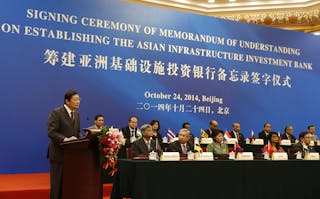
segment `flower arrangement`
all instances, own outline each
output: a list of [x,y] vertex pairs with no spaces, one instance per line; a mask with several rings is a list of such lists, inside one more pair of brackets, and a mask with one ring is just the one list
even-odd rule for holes
[[99,144],[101,155],[101,159],[102,167],[105,169],[110,169],[109,175],[112,176],[116,173],[118,169],[116,168],[117,160],[117,155],[119,150],[123,144],[124,142],[124,138],[121,132],[119,132],[119,129],[106,126],[103,126],[101,135],[98,136]]

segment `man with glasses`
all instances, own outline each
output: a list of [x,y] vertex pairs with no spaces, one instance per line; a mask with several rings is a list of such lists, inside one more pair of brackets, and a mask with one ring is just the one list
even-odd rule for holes
[[148,124],[145,124],[141,126],[141,128],[142,138],[139,139],[133,142],[132,147],[132,158],[134,158],[138,156],[143,156],[147,157],[149,153],[153,151],[155,152],[159,152],[161,151],[161,147],[160,146],[156,141],[152,139],[153,133],[152,126]]
[[307,132],[302,132],[299,134],[299,138],[300,142],[296,144],[293,145],[292,150],[293,153],[297,153],[298,151],[302,153],[302,157],[304,157],[305,153],[314,152],[316,152],[315,148],[312,146],[310,146],[310,144],[312,137],[311,133]]

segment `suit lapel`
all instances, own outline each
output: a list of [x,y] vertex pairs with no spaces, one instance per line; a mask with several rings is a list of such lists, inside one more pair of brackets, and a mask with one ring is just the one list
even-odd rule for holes
[[179,142],[177,142],[179,153],[183,153],[181,145]]
[[233,129],[230,133],[232,137],[232,138],[236,138],[235,136],[235,132],[234,134]]
[[67,120],[72,127],[72,121],[68,113],[68,112],[64,106],[63,107],[64,116],[66,120],[66,122]]

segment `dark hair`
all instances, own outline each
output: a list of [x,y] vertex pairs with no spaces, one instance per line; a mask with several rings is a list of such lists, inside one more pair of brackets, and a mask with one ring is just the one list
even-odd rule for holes
[[271,125],[269,122],[265,122],[267,123],[264,123],[264,128],[267,124]]
[[105,117],[101,114],[99,114],[95,116],[94,119],[95,120],[96,120],[100,117],[104,117],[103,118]]
[[306,128],[308,128],[309,131],[311,127],[316,127],[314,125],[310,125]]
[[185,122],[182,124],[182,128],[185,128],[186,125],[190,125],[190,123],[189,122]]
[[[271,139],[273,135],[279,136],[278,135],[278,133],[276,132],[270,132],[268,135],[268,139],[270,142],[271,144]],[[278,143],[280,142],[276,143],[276,148],[279,149],[280,149],[280,143]]]
[[213,130],[212,137],[213,135],[213,139],[216,143],[216,138],[215,140],[216,136],[218,136],[220,134],[224,135],[224,132],[221,130],[215,130],[214,132]]
[[132,118],[138,118],[135,116],[130,116],[128,121],[130,122]]
[[157,120],[152,120],[150,123],[151,127],[152,126],[156,123],[158,123],[158,130],[157,128],[156,132],[159,133],[160,127],[160,122]]
[[66,100],[70,101],[72,97],[72,96],[77,95],[79,94],[77,92],[72,90],[69,90],[65,93],[64,98],[64,104],[66,104]]
[[310,133],[308,132],[301,132],[299,135],[299,141],[302,137],[303,138],[308,134]]
[[285,134],[287,130],[287,129],[292,126],[290,125],[286,125],[284,129]]

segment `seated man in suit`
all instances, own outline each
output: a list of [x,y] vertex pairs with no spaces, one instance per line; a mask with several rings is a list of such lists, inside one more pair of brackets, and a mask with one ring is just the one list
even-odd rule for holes
[[245,141],[244,135],[241,133],[240,132],[240,124],[235,122],[235,124],[234,122],[232,126],[233,128],[232,132],[231,130],[230,133],[231,137],[233,138],[237,138],[238,142],[238,143],[242,149],[243,148],[244,148],[246,144]]
[[95,116],[94,119],[94,125],[93,125],[89,127],[88,128],[88,129],[101,130],[102,130],[102,128],[104,125],[104,116],[100,114],[99,114]]
[[156,143],[156,141],[152,139],[153,134],[153,130],[151,125],[149,124],[145,124],[141,126],[141,128],[142,138],[139,139],[132,143],[131,150],[131,154],[132,158],[143,155],[144,156],[148,156],[149,153],[153,151],[156,152],[160,152],[161,150],[159,143]]
[[209,128],[207,129],[203,132],[201,132],[201,138],[209,137],[213,138],[213,134],[218,132],[219,131],[218,126],[218,122],[214,120],[211,120],[209,124]]
[[263,139],[264,140],[264,144],[265,146],[268,142],[268,136],[271,130],[271,124],[267,122],[267,123],[264,124],[264,127],[263,132],[262,130],[259,134],[259,139]]
[[313,125],[309,125],[308,127],[308,131],[311,135],[312,136],[311,139],[312,141],[317,142],[318,138],[318,137],[315,133],[315,126]]
[[178,134],[178,140],[169,144],[168,151],[173,152],[179,152],[181,154],[186,154],[190,151],[193,151],[193,145],[189,142],[190,138],[190,133],[188,129],[183,128],[183,129],[180,130]]
[[297,153],[298,151],[302,153],[302,157],[304,157],[305,153],[312,152],[316,152],[315,148],[311,146],[310,145],[310,144],[312,137],[311,133],[307,132],[302,132],[299,134],[299,138],[300,142],[292,146],[292,151],[293,153]]
[[282,140],[283,139],[287,139],[291,141],[291,143],[295,143],[296,138],[293,134],[293,127],[289,125],[287,125],[286,127],[285,125],[284,134],[281,135]]
[[125,127],[121,129],[123,135],[126,140],[126,146],[130,146],[130,143],[132,143],[137,140],[137,139],[141,137],[141,133],[137,126],[138,126],[138,118],[133,116],[129,118],[128,126]]
[[127,156],[127,149],[131,147],[131,144],[142,136],[141,133],[141,132],[138,128],[138,118],[134,116],[131,116],[129,119],[128,124],[127,126],[122,128],[121,131],[126,141],[125,140],[125,145],[119,149],[118,156],[120,158],[130,158],[128,157]]

